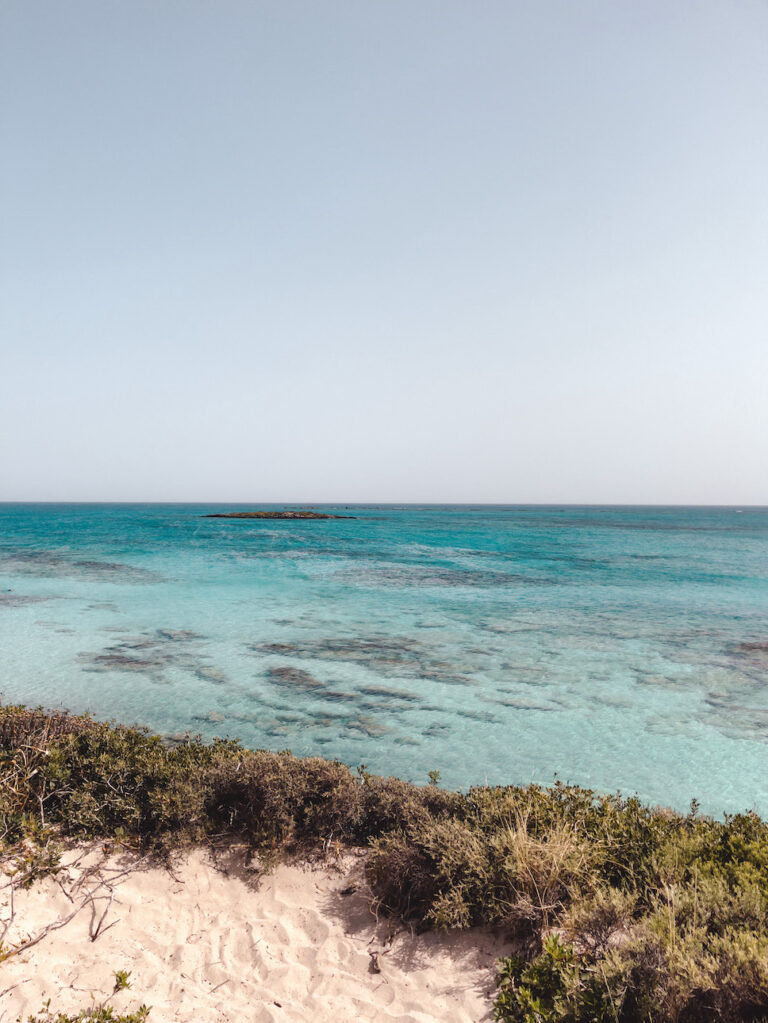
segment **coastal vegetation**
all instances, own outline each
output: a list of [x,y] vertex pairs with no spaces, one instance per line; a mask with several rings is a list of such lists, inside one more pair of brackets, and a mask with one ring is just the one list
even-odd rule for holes
[[[495,1018],[503,1023],[679,1023],[768,1020],[768,824],[751,812],[716,820],[700,815],[695,804],[684,814],[645,805],[636,798],[601,794],[571,785],[476,787],[464,793],[440,789],[435,772],[426,786],[372,775],[363,766],[355,772],[340,762],[246,749],[234,741],[168,743],[141,729],[96,722],[86,717],[0,706],[0,836],[6,872],[21,886],[55,870],[62,842],[96,838],[169,858],[194,843],[244,839],[265,866],[284,855],[323,853],[346,844],[367,847],[366,876],[373,910],[401,917],[418,929],[493,926],[511,937],[516,953],[499,964]],[[0,946],[0,962],[16,952]]]
[[145,1023],[150,1013],[150,1008],[144,1004],[135,1011],[127,1013],[117,1013],[109,1003],[116,993],[131,987],[130,979],[130,971],[119,970],[114,972],[114,984],[111,994],[97,1003],[92,995],[93,1004],[75,1015],[51,1011],[49,1000],[42,1008],[39,1014],[27,1018],[26,1023]]

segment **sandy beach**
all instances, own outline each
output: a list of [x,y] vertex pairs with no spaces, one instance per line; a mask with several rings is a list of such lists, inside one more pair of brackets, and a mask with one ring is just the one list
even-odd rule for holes
[[332,864],[282,864],[267,874],[247,865],[242,851],[230,848],[213,853],[197,848],[176,862],[171,870],[128,853],[110,854],[99,845],[68,851],[61,872],[22,890],[5,887],[0,910],[0,934],[12,915],[5,948],[26,942],[51,928],[38,943],[0,963],[0,1022],[9,1023],[38,1012],[49,998],[51,1010],[72,1013],[100,1002],[113,991],[115,970],[130,971],[130,988],[116,993],[107,1003],[123,1013],[149,1004],[151,1023],[199,1021],[246,1021],[253,1023],[387,1021],[403,1023],[475,1023],[490,1019],[495,977],[494,960],[509,949],[489,931],[478,930],[452,935],[432,933],[419,934],[371,914],[362,878],[363,853],[347,852]]

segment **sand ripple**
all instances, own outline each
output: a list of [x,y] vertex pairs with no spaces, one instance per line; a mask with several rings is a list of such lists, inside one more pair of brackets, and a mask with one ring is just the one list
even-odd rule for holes
[[[361,857],[348,855],[337,869],[284,865],[262,878],[235,854],[221,854],[215,863],[210,854],[197,849],[170,873],[166,869],[129,858],[105,860],[89,882],[113,878],[114,897],[96,941],[91,940],[95,920],[107,906],[106,889],[98,889],[96,905],[87,905],[68,925],[47,935],[38,945],[0,965],[0,1023],[7,1023],[38,1011],[48,997],[54,1009],[74,1012],[110,993],[114,970],[130,969],[132,989],[119,993],[111,1004],[124,1011],[145,1001],[152,1006],[149,1023],[243,1021],[251,1023],[349,1023],[372,1020],[404,1023],[474,1023],[490,1019],[494,961],[506,948],[485,930],[454,936],[397,932],[390,942],[390,924],[373,920],[361,891],[345,897],[339,893],[361,874]],[[15,895],[15,919],[6,942],[20,941],[73,910],[66,893],[98,855],[93,852],[54,882],[51,878]],[[371,972],[370,950],[382,950],[382,973]],[[0,917],[8,918],[7,896]]]

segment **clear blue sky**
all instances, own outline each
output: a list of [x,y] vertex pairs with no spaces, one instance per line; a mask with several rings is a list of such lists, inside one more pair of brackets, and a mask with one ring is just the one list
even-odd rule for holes
[[762,0],[601,0],[306,0],[0,0],[0,347],[0,499],[137,500],[768,503],[768,4]]

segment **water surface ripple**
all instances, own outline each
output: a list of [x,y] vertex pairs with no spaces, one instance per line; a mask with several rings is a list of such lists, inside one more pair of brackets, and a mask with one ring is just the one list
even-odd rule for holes
[[434,767],[452,787],[486,782],[549,782],[556,776],[599,789],[636,792],[646,799],[685,808],[694,795],[710,813],[754,808],[768,814],[768,508],[316,506],[356,519],[295,521],[204,519],[207,512],[249,509],[223,505],[44,505],[0,504],[0,690],[3,700],[57,706],[148,725],[167,734],[237,735],[248,745],[320,754],[423,782]]

